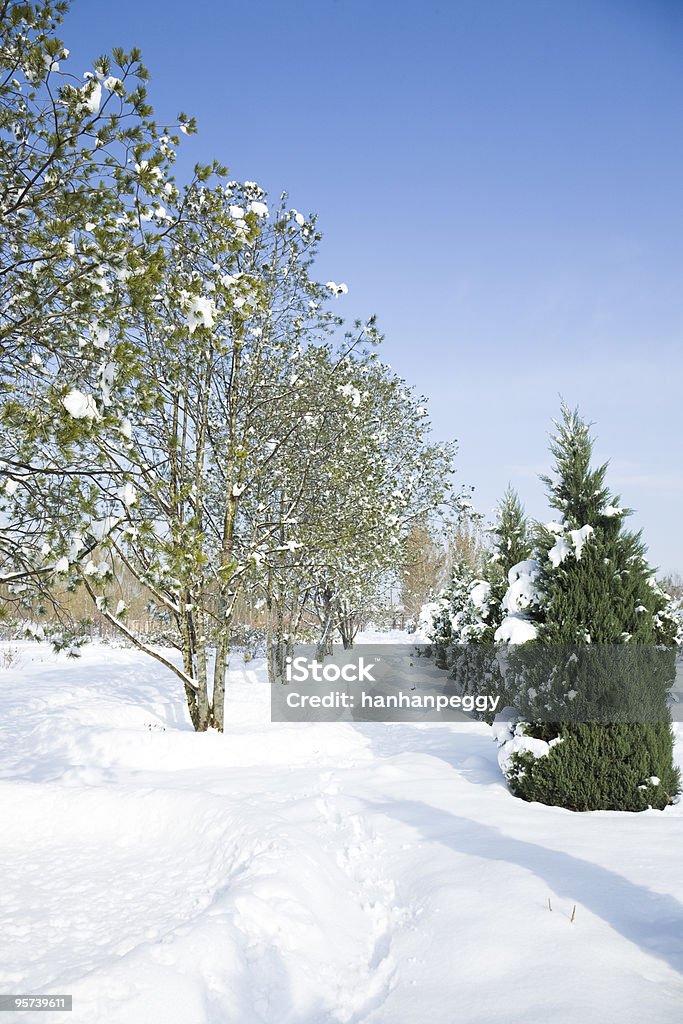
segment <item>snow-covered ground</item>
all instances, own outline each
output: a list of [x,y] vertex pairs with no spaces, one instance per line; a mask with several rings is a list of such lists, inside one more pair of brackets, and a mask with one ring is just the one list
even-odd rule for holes
[[[75,1024],[456,1024],[566,1024],[677,1024],[683,1015],[683,804],[663,812],[578,814],[515,800],[503,785],[489,728],[479,724],[271,724],[267,683],[262,662],[235,665],[230,677],[226,734],[195,735],[189,727],[180,686],[169,672],[130,650],[93,645],[74,663],[39,645],[13,644],[14,665],[0,669],[0,993],[73,993],[75,1011],[46,1018]],[[27,1012],[6,1019],[45,1021],[45,1016]]]

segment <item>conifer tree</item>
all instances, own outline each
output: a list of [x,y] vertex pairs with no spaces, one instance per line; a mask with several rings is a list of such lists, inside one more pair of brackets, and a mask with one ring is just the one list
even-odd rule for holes
[[500,567],[505,575],[512,566],[530,557],[532,546],[528,519],[518,495],[514,489],[509,485],[498,505],[496,512],[496,522],[492,532],[493,552],[490,560]]
[[[166,239],[181,214],[168,213],[179,196],[171,172],[179,139],[175,128],[162,129],[154,122],[146,94],[147,71],[137,49],[100,56],[82,76],[78,67],[69,70],[69,51],[56,34],[69,5],[67,0],[0,3],[0,414],[0,579],[18,591],[8,596],[21,605],[26,586],[39,587],[42,600],[58,557],[43,508],[63,512],[62,523],[67,529],[71,509],[81,503],[84,482],[99,475],[100,466],[87,461],[85,451],[91,436],[118,430],[124,390],[147,376],[147,367],[130,338],[131,323],[139,312],[149,307],[159,283]],[[195,132],[194,121],[180,114],[177,132]]]
[[[527,699],[520,702],[529,721],[520,731],[543,746],[512,754],[506,768],[512,791],[523,798],[579,810],[664,808],[679,790],[679,778],[673,762],[673,741],[666,695],[674,674],[673,651],[669,660],[660,645],[672,642],[663,612],[664,600],[653,579],[640,534],[624,530],[624,519],[629,513],[610,493],[605,482],[607,466],[591,467],[593,444],[589,425],[565,405],[550,449],[555,461],[555,476],[544,478],[550,503],[562,518],[541,528],[537,539],[538,641],[511,658],[517,677],[524,679]],[[558,709],[557,722],[548,722],[548,709]],[[555,679],[562,681],[561,694],[553,688]]]
[[516,565],[531,557],[533,544],[529,522],[517,493],[509,484],[497,507],[495,523],[490,532],[491,540],[491,548],[485,559],[484,575],[490,587],[487,622],[488,630],[481,636],[482,642],[491,643],[496,629],[501,623],[503,615],[501,604],[508,586],[508,572]]

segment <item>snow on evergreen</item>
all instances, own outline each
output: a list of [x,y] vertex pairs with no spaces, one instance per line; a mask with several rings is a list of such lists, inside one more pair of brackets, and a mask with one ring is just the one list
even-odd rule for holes
[[86,419],[93,420],[98,418],[99,414],[96,403],[91,395],[87,395],[77,389],[73,389],[63,398],[62,403],[67,412],[75,419]]
[[514,645],[529,642],[537,637],[537,627],[529,614],[539,606],[541,600],[538,585],[540,567],[538,561],[531,559],[526,559],[510,568],[508,575],[508,588],[503,597],[501,607],[505,614],[500,625],[494,635],[495,642],[506,643]]
[[496,642],[518,645],[529,642],[537,638],[538,630],[537,625],[523,615],[514,613],[507,614],[493,636]]
[[518,713],[513,708],[506,708],[496,716],[492,728],[493,737],[498,747],[498,763],[504,775],[509,775],[515,763],[514,755],[529,754],[535,758],[545,757],[553,746],[562,741],[559,737],[546,741],[527,734],[526,723],[520,721]]

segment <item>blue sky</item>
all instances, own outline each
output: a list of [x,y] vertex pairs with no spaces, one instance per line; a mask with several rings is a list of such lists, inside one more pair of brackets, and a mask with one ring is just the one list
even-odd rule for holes
[[611,459],[610,484],[637,513],[632,523],[644,529],[652,560],[664,570],[683,570],[683,415],[682,199],[683,165],[683,3],[678,0],[444,0],[422,3],[380,0],[302,0],[238,3],[168,0],[76,0],[62,33],[72,52],[72,69],[116,45],[139,45],[152,74],[151,97],[161,123],[183,109],[199,119],[200,133],[183,146],[188,164],[217,157],[229,165],[232,176],[256,180],[275,193],[286,187],[296,208],[318,213],[323,239],[317,276],[347,281],[350,291],[343,307],[351,318],[376,313],[385,336],[384,358],[429,397],[435,434],[460,441],[459,471],[462,482],[475,485],[476,506],[488,513],[509,481],[517,487],[532,516],[548,513],[537,474],[548,469],[547,439],[562,396],[595,423],[598,457]]

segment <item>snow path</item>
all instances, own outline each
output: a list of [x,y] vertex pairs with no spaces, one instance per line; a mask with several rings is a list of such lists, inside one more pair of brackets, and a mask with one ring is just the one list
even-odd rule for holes
[[[93,646],[75,663],[30,644],[18,645],[18,663],[0,673],[0,992],[73,992],[74,1012],[48,1018],[73,1024],[373,1024],[493,1024],[552,1019],[553,1024],[679,1022],[683,997],[683,806],[639,815],[604,813],[581,815],[517,801],[504,788],[486,725],[271,724],[262,663],[236,666],[230,678],[227,734],[195,736],[188,727],[179,688],[172,676],[132,651]],[[25,1012],[10,1019],[44,1021],[44,1016]]]

